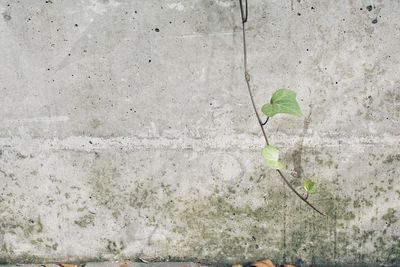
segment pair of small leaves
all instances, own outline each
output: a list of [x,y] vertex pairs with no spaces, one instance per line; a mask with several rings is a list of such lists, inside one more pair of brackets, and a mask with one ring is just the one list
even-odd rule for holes
[[288,89],[279,89],[273,94],[269,103],[262,106],[262,111],[266,116],[272,117],[280,113],[284,113],[293,115],[298,116],[302,115],[299,105],[296,99],[296,92]]
[[[279,170],[284,168],[284,163],[280,160],[279,159],[279,150],[275,147],[270,145],[266,145],[262,151],[262,154],[264,158],[266,164],[269,168]],[[305,189],[307,193],[312,194],[316,192],[316,188],[315,184],[311,179],[307,179],[304,183],[304,189]]]

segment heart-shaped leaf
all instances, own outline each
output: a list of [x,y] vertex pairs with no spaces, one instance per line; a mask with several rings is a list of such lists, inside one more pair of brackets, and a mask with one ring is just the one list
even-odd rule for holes
[[315,183],[310,179],[306,179],[308,180],[305,180],[304,184],[304,188],[308,193],[312,194],[316,192],[316,188]]
[[266,165],[271,168],[274,169],[282,169],[285,167],[284,166],[283,162],[279,160],[279,151],[276,147],[269,145],[266,145],[262,151],[262,154],[265,160]]
[[271,98],[270,103],[262,106],[262,111],[266,116],[272,117],[277,114],[282,113],[290,114],[292,115],[299,116],[303,115],[296,99],[296,92],[288,89],[279,89],[273,94]]

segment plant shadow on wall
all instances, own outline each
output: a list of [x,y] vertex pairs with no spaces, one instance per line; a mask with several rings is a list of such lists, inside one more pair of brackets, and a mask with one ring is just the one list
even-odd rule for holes
[[256,117],[265,140],[266,144],[262,151],[262,156],[264,157],[266,166],[277,171],[278,174],[288,187],[303,201],[312,209],[321,215],[325,215],[321,211],[308,201],[309,195],[316,192],[316,187],[314,182],[310,179],[304,180],[305,197],[295,189],[286,177],[282,171],[285,167],[285,164],[279,159],[279,149],[269,143],[265,128],[269,120],[279,114],[287,114],[295,116],[303,116],[299,105],[296,99],[296,94],[294,91],[287,89],[280,89],[274,92],[269,102],[262,106],[261,110],[264,115],[266,115],[266,120],[263,122],[256,106],[250,83],[250,74],[248,70],[247,63],[246,31],[245,27],[248,17],[248,4],[246,0],[244,5],[243,0],[239,0],[242,23],[243,41],[243,56],[245,80],[250,98]]

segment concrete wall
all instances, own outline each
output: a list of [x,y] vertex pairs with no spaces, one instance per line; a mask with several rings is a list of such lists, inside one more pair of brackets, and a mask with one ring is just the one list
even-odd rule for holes
[[276,173],[265,168],[260,152],[264,144],[250,104],[243,79],[240,16],[236,0],[153,0],[139,1],[97,0],[68,1],[0,0],[0,19],[0,262],[39,262],[57,260],[97,261],[124,258],[195,260],[221,265],[225,263],[262,258],[309,264],[400,265],[400,259],[400,162],[399,142],[400,98],[400,2],[396,0],[365,1],[249,0],[248,45],[250,67],[257,105],[263,105],[277,88],[286,87],[296,90],[305,117],[276,116],[267,128],[272,143],[281,148],[291,182],[300,190],[303,179],[310,177],[318,182],[318,193],[310,198],[327,216],[321,217],[301,203],[282,183]]

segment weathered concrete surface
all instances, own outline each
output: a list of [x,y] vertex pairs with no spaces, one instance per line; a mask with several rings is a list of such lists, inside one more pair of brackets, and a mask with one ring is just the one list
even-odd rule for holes
[[400,114],[400,2],[396,0],[376,1],[273,1],[251,0],[248,27],[249,61],[257,104],[261,106],[278,87],[296,89],[305,117],[301,119],[284,116],[274,118],[268,127],[271,142],[281,149],[293,184],[300,188],[303,179],[311,177],[318,182],[318,192],[311,200],[328,215],[321,218],[305,206],[283,186],[276,173],[265,168],[260,153],[263,142],[251,108],[243,79],[239,9],[235,0],[149,1],[92,0],[76,1],[12,1],[0,0],[0,11],[0,115],[0,262],[96,261],[129,258],[196,260],[221,266],[225,263],[263,258],[308,264],[400,265],[400,183],[399,120]]
[[[133,262],[125,261],[123,262],[91,262],[83,264],[69,264],[75,267],[208,267],[197,263],[185,262],[150,262],[152,263],[146,262]],[[13,264],[1,265],[7,267],[17,266],[24,267],[38,267],[38,265],[32,264],[19,264],[17,265]],[[46,267],[60,267],[60,264],[45,264]]]

